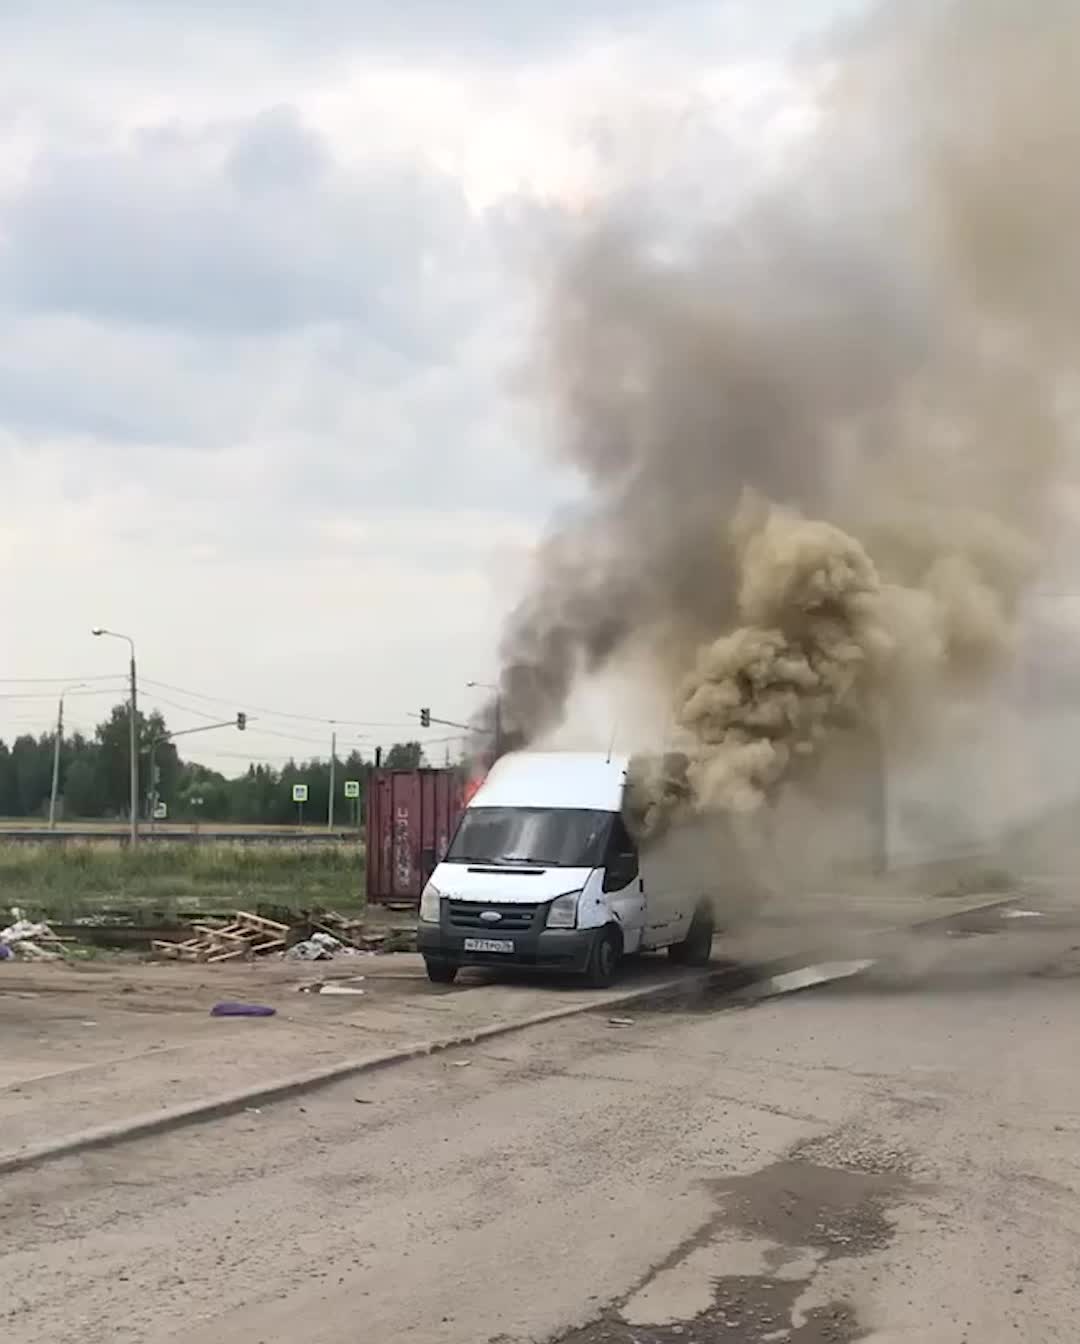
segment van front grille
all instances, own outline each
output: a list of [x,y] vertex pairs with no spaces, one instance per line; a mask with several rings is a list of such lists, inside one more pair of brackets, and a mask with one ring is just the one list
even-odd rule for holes
[[[450,925],[455,928],[485,931],[497,936],[500,932],[523,931],[531,928],[540,907],[538,903],[475,902],[450,899],[448,903]],[[489,911],[499,914],[499,920],[481,917]]]

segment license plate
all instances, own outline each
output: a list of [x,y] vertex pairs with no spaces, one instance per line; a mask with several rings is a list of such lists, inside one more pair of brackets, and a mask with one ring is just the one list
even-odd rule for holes
[[477,938],[465,938],[464,943],[464,950],[474,952],[511,953],[515,950],[513,940]]

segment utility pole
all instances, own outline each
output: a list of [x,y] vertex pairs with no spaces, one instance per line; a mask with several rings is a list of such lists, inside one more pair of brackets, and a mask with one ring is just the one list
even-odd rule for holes
[[131,843],[133,847],[138,843],[139,788],[137,714],[137,681],[135,647],[132,640],[130,658],[130,730],[129,734],[131,811],[130,820]]
[[55,829],[56,819],[56,810],[58,794],[60,758],[63,735],[64,705],[64,698],[70,691],[81,689],[85,683],[78,683],[62,690],[59,700],[56,733],[54,745],[49,812],[49,829]]
[[63,731],[63,711],[64,701],[62,693],[59,699],[56,733],[54,747],[49,811],[49,829],[55,829],[56,819],[56,807],[58,788],[61,744]]
[[336,776],[336,728],[332,733],[329,781],[328,818],[328,831],[333,831],[334,823]]
[[493,712],[493,749],[494,759],[498,760],[502,754],[503,733],[502,728],[502,697],[501,688],[493,684],[475,680],[471,680],[465,684],[471,689],[482,689],[492,692],[494,697]]
[[130,636],[97,627],[90,632],[96,637],[104,636],[125,640],[130,646],[130,710],[129,757],[130,779],[130,841],[132,846],[136,846],[138,839],[139,801],[139,787],[137,731],[137,688],[136,657],[134,640]]

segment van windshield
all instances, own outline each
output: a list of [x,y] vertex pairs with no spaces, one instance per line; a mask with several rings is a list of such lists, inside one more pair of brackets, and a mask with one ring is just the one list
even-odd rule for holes
[[466,809],[446,857],[447,862],[493,864],[529,864],[547,867],[595,868],[601,865],[613,814],[599,811],[540,808],[480,808]]

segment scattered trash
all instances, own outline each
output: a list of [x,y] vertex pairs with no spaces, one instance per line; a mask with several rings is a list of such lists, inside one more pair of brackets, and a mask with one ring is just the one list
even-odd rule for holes
[[315,932],[311,937],[293,945],[284,954],[287,959],[298,960],[318,960],[331,959],[340,954],[355,955],[357,950],[345,946],[339,939],[325,932]]
[[1006,919],[1017,919],[1040,918],[1044,917],[1043,912],[1023,909],[1011,909],[1004,912],[1002,917]]
[[323,947],[312,939],[308,939],[296,944],[286,950],[283,955],[290,960],[317,960],[328,959],[329,955]]
[[345,916],[333,911],[306,911],[304,920],[298,927],[305,929],[305,941],[322,933],[330,935],[342,945],[333,955],[380,955],[394,952],[415,951],[415,925],[371,928],[366,926],[363,918]]
[[63,943],[46,923],[36,923],[26,920],[21,909],[16,907],[11,909],[12,924],[0,931],[0,959],[6,960],[14,958],[30,960],[58,960],[64,956]]
[[469,1060],[464,1060],[462,1061],[454,1061],[453,1066],[459,1069],[469,1067],[473,1061]]
[[232,1002],[223,1002],[215,1005],[211,1010],[211,1016],[218,1017],[270,1017],[276,1015],[276,1009],[267,1006]]
[[353,982],[363,980],[363,976],[350,977],[350,982],[330,981],[323,980],[306,982],[295,987],[298,993],[341,995],[363,995],[366,991],[355,986]]
[[358,1097],[354,1097],[354,1102],[359,1105],[369,1105],[373,1104],[370,1099]]
[[608,1025],[615,1027],[631,1027],[635,1025],[635,1019],[624,1017],[613,1017],[608,1019]]

